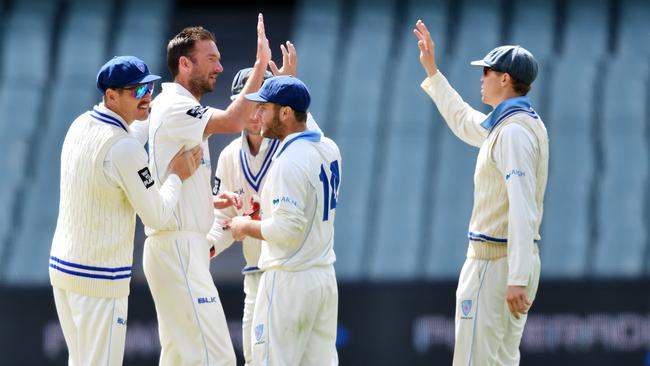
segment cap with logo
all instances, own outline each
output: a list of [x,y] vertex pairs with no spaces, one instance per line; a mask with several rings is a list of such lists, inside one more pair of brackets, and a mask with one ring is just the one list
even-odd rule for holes
[[516,45],[503,45],[495,48],[491,51],[481,60],[472,61],[471,64],[474,65],[488,67],[496,71],[508,73],[514,78],[530,86],[537,76],[538,68],[538,64],[532,53],[520,46]]
[[161,79],[158,75],[151,74],[146,64],[141,60],[134,56],[116,56],[104,64],[99,71],[97,75],[97,88],[103,94],[108,88],[119,88],[146,83]]
[[[231,100],[233,100],[240,94],[253,71],[253,68],[245,68],[238,71],[236,75],[234,76],[231,88]],[[263,80],[265,81],[274,75],[266,69]]]
[[274,76],[265,81],[260,90],[256,93],[247,94],[245,98],[252,101],[261,102],[268,102],[290,107],[296,111],[301,112],[306,112],[310,104],[310,94],[305,84],[298,78],[291,76]]

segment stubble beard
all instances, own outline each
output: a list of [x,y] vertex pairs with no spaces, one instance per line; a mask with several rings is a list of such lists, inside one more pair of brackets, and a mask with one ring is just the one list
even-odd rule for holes
[[284,133],[285,129],[280,120],[279,115],[279,111],[276,111],[273,117],[272,122],[268,129],[263,127],[262,132],[262,136],[266,138],[276,139],[280,140],[284,137]]

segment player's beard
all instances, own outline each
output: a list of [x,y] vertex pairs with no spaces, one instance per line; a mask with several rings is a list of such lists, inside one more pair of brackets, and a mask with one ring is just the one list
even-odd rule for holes
[[209,92],[213,92],[216,82],[212,83],[210,79],[210,74],[204,76],[202,75],[194,75],[190,80],[190,86],[193,92],[199,95],[202,95]]
[[262,135],[267,138],[278,139],[282,140],[285,136],[285,130],[286,130],[285,126],[281,123],[279,115],[279,109],[276,109],[270,124],[267,126],[263,126]]

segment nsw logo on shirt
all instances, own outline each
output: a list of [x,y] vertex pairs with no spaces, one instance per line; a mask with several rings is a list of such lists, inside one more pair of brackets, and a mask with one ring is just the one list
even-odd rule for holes
[[208,107],[204,107],[200,105],[197,106],[192,108],[187,111],[186,114],[196,118],[201,119],[202,117],[208,109]]
[[146,167],[138,171],[138,173],[144,185],[147,189],[154,185],[154,181],[148,168],[149,167]]

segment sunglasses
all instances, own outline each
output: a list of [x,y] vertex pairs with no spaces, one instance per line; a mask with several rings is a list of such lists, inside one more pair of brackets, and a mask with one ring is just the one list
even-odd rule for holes
[[148,83],[131,87],[121,88],[126,90],[130,90],[131,92],[132,97],[139,99],[143,98],[146,94],[153,93],[154,87],[154,82],[150,82]]
[[483,76],[487,76],[487,74],[491,71],[499,73],[503,73],[502,72],[491,68],[486,66],[484,66],[483,69]]

